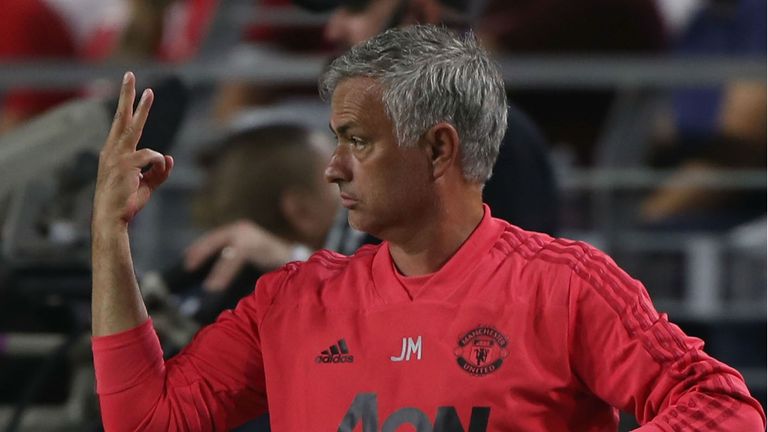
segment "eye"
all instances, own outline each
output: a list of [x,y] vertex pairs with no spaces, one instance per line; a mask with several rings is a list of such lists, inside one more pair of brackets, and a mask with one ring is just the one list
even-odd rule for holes
[[349,140],[351,144],[356,148],[354,149],[360,150],[364,148],[366,144],[366,142],[362,139],[356,136],[351,136]]

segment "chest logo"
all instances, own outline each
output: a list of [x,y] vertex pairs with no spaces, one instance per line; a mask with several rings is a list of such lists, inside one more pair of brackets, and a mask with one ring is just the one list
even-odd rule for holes
[[399,357],[391,356],[390,360],[394,362],[409,361],[411,360],[411,356],[414,355],[417,360],[421,360],[422,356],[422,337],[419,335],[415,341],[412,337],[402,338],[402,348]]
[[507,349],[508,341],[507,337],[493,327],[485,326],[480,326],[471,330],[459,338],[458,345],[454,350],[458,365],[466,372],[475,376],[483,376],[494,372],[500,368],[504,360],[509,354]]
[[323,350],[315,359],[315,362],[319,364],[346,363],[350,363],[354,362],[354,357],[351,355],[345,339],[342,338],[330,346],[327,350]]

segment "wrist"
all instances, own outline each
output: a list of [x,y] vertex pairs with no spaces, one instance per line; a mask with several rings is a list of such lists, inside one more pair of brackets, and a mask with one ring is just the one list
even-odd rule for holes
[[118,218],[101,218],[93,217],[91,224],[91,233],[94,238],[99,237],[111,237],[125,233],[126,235],[128,231],[128,224],[124,221]]

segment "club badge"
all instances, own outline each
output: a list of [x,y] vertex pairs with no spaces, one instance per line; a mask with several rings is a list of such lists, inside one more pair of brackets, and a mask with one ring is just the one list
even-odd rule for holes
[[494,372],[500,368],[504,360],[508,355],[507,347],[508,341],[507,337],[494,328],[487,326],[481,326],[471,330],[459,338],[458,345],[453,352],[457,358],[458,365],[466,372],[475,376],[483,376]]

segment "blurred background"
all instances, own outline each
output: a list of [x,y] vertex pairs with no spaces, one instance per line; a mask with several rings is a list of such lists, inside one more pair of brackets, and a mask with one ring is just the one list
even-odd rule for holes
[[[123,71],[135,71],[139,87],[153,87],[156,99],[141,145],[174,155],[174,173],[132,225],[132,249],[140,282],[168,356],[179,350],[194,332],[251,287],[257,274],[323,246],[345,251],[368,239],[339,231],[338,203],[317,185],[331,144],[327,106],[317,96],[316,81],[325,64],[342,50],[387,28],[415,23],[441,23],[462,32],[473,30],[501,66],[512,106],[510,126],[486,197],[497,215],[528,229],[589,242],[609,253],[625,270],[645,284],[656,306],[689,334],[705,340],[707,352],[740,370],[756,399],[766,402],[766,0],[0,0],[0,419],[0,431],[100,431],[89,339],[89,215],[99,151],[109,128]],[[189,247],[224,229],[294,246],[286,259],[244,259],[221,283],[206,278],[234,246],[219,242],[190,265]],[[635,420],[629,414],[622,418],[622,431],[631,428]],[[263,421],[241,430],[264,430]],[[288,141],[308,143],[285,151]]]

